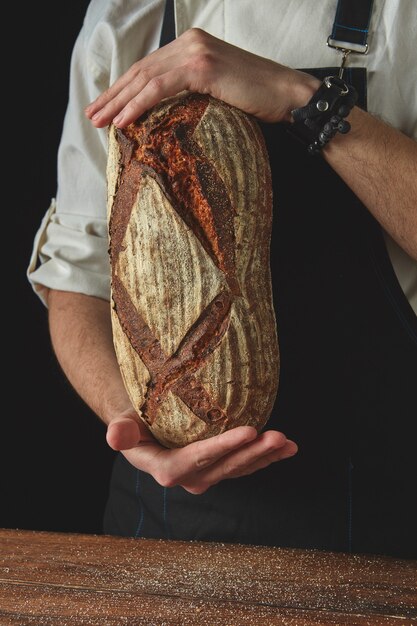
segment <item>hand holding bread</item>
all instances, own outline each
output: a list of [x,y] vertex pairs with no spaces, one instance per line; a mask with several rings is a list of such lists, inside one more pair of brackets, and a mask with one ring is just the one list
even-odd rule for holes
[[168,449],[156,441],[133,409],[129,409],[111,419],[108,426],[107,441],[111,447],[122,452],[131,465],[151,475],[161,485],[165,487],[180,486],[190,493],[197,495],[203,493],[212,486],[225,479],[238,478],[255,472],[266,467],[272,463],[283,460],[294,455],[297,451],[297,446],[278,431],[268,430],[259,435],[254,427],[240,426],[208,439],[197,441],[180,448]]
[[213,36],[199,28],[191,28],[171,42],[135,63],[121,77],[86,108],[85,113],[95,126],[101,128],[113,122],[118,128],[124,128],[163,99],[175,95],[184,90],[210,95],[266,122],[290,121],[292,109],[305,105],[321,83],[310,75],[241,49]]
[[[254,426],[236,426],[221,433],[170,450],[155,439],[133,408],[122,416],[117,416],[109,423],[107,439],[112,448],[122,450],[126,458],[136,467],[151,474],[161,484],[167,486],[180,485],[190,493],[201,493],[214,484],[224,479],[250,474],[276,461],[289,457],[296,453],[298,447],[280,432],[266,431],[259,434]],[[147,63],[158,64],[164,55],[168,62],[167,47],[174,47],[174,42],[137,64],[89,107],[86,114],[98,128],[105,125],[126,106],[130,113],[117,123],[120,128],[125,127],[162,98],[190,87],[192,82],[185,84],[181,82],[182,87],[156,93],[153,100],[143,99],[142,88],[148,84],[144,79],[148,76],[152,83],[148,90],[159,80],[153,81]],[[177,60],[181,55],[181,46],[190,46],[204,54],[202,46],[193,45],[199,43],[207,46],[220,45],[228,50],[218,50],[219,54],[226,54],[233,64],[227,69],[225,62],[218,65],[226,69],[223,80],[224,86],[229,85],[227,70],[236,76],[233,62],[248,66],[248,72],[244,79],[253,84],[253,72],[259,76],[260,63],[271,78],[281,66],[257,57],[242,62],[241,53],[245,52],[234,48],[235,58],[230,58],[230,45],[194,29],[177,40]],[[279,113],[261,111],[256,103],[240,103],[243,108],[263,119],[269,119],[276,115],[285,118],[287,105],[283,104]],[[109,159],[109,217],[119,174],[111,173],[111,159]],[[109,140],[113,143],[113,165],[117,170],[117,130],[115,125],[110,128]],[[237,105],[228,89],[223,89],[224,99]],[[299,91],[304,93],[310,89],[310,76]],[[282,76],[291,79],[293,70],[283,68]],[[223,259],[217,250],[217,263],[228,263]],[[252,89],[248,92],[262,98],[262,94],[257,90]],[[196,81],[199,74],[198,61],[194,65]],[[219,86],[222,81],[218,81],[213,75],[213,82]],[[210,87],[204,91],[220,93]],[[297,79],[306,77],[297,71]],[[276,106],[276,102],[269,101],[269,105]],[[195,83],[195,91],[200,91]]]

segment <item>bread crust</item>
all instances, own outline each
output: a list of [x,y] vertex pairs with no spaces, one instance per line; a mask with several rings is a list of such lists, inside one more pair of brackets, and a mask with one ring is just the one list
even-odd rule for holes
[[112,329],[116,354],[127,391],[136,410],[158,440],[167,447],[179,447],[243,424],[255,426],[260,431],[268,420],[277,394],[279,378],[279,349],[272,293],[269,254],[272,223],[272,187],[268,156],[262,134],[256,121],[241,111],[207,95],[183,93],[165,100],[125,129],[110,127],[107,169],[109,245],[111,272]]

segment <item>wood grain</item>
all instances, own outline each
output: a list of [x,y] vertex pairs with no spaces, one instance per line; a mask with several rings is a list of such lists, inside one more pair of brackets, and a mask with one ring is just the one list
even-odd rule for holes
[[2,626],[27,624],[63,626],[79,624],[107,626],[126,624],[169,625],[184,624],[237,626],[242,624],[303,626],[312,625],[405,625],[417,623],[417,561],[370,555],[355,555],[229,544],[133,539],[103,536],[6,530],[0,530],[0,622]]

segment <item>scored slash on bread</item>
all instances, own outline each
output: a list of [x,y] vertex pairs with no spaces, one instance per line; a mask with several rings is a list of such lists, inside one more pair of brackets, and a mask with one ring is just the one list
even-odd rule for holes
[[240,424],[250,424],[261,430],[268,419],[277,393],[279,374],[279,352],[270,276],[269,253],[272,218],[272,193],[268,158],[260,129],[255,121],[239,110],[209,96],[186,93],[164,101],[125,129],[109,128],[108,185],[108,213],[112,300],[112,322],[115,350],[128,393],[138,413],[161,443],[169,447],[178,447],[195,440],[208,437]]

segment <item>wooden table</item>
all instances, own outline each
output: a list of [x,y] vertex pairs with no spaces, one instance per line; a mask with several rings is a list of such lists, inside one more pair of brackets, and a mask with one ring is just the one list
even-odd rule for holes
[[250,624],[258,626],[279,625],[297,626],[318,625],[402,625],[417,624],[417,562],[383,557],[213,543],[148,540],[77,534],[67,534],[0,529],[0,625],[70,626],[74,625],[121,626],[186,625],[233,626]]

